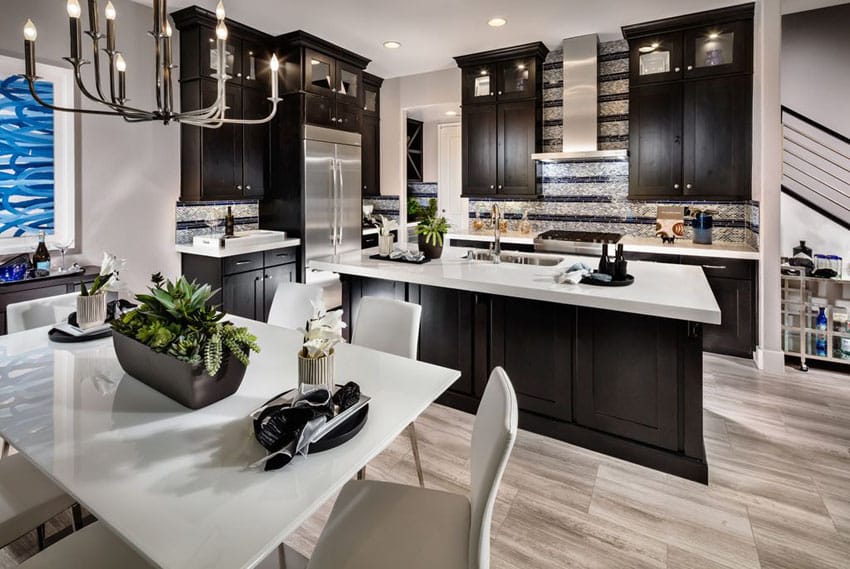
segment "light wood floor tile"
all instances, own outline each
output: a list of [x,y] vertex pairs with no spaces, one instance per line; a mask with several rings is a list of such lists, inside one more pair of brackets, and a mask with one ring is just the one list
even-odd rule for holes
[[[708,486],[694,483],[521,430],[497,500],[492,529],[492,569],[850,569],[850,376],[813,369],[807,374],[788,367],[784,375],[761,374],[748,360],[707,355],[705,359],[704,423],[710,478]],[[427,487],[456,492],[469,492],[469,446],[473,416],[434,404],[416,422]],[[416,485],[417,480],[408,436],[402,435],[368,466],[367,478]],[[334,503],[329,501],[286,541],[304,555],[310,554]],[[0,569],[10,568],[36,551],[33,533],[0,551]],[[50,521],[53,530],[63,528],[67,518]]]

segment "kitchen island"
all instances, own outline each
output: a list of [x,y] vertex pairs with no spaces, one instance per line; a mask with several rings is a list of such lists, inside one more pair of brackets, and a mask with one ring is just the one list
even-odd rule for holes
[[465,250],[446,248],[442,258],[419,266],[369,259],[375,249],[311,261],[313,268],[341,273],[343,281],[343,306],[349,322],[355,321],[362,296],[384,296],[415,302],[423,307],[420,341],[420,360],[460,370],[463,375],[439,401],[473,413],[492,366],[503,366],[513,381],[519,399],[520,427],[700,482],[707,482],[702,423],[702,323],[719,324],[721,312],[700,267],[638,262],[628,264],[636,284],[626,287],[556,284],[554,276],[576,261],[588,262],[588,257],[529,255],[531,262],[556,263],[551,266],[464,260]]

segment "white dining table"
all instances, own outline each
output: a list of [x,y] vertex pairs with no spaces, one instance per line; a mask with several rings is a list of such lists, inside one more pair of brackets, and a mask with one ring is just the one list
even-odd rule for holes
[[336,347],[336,382],[356,381],[371,398],[369,416],[363,430],[350,441],[332,450],[297,457],[283,469],[267,472],[246,467],[266,454],[253,437],[249,413],[274,395],[297,386],[297,351],[302,338],[298,332],[235,317],[227,318],[248,328],[257,336],[262,352],[253,356],[238,393],[202,409],[192,412],[122,372],[110,339],[74,344],[51,343],[44,327],[0,338],[0,435],[151,563],[160,569],[239,569],[255,567],[351,478],[393,440],[460,376],[460,372],[347,344]]

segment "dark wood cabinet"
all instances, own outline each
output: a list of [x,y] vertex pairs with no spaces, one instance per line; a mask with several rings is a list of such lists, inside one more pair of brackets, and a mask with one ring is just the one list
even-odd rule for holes
[[365,72],[363,76],[364,103],[362,115],[361,145],[362,159],[361,169],[362,177],[362,196],[380,196],[380,97],[380,89],[384,79]]
[[678,353],[667,348],[677,344],[677,335],[685,333],[681,322],[618,312],[578,309],[578,334],[576,356],[576,422],[581,425],[675,451],[679,446],[678,383],[675,379],[679,373],[680,359]]
[[495,195],[498,172],[497,165],[498,131],[498,106],[494,104],[484,105],[467,105],[463,107],[462,128],[462,189],[463,195],[472,197],[479,196]]
[[683,193],[685,197],[724,199],[749,199],[751,195],[752,117],[752,78],[748,74],[728,77],[710,78],[686,82],[684,86],[683,157]]
[[649,85],[633,88],[630,93],[629,119],[630,131],[629,196],[635,198],[659,196],[674,196],[682,194],[682,91],[680,83],[671,85]]
[[502,194],[516,196],[537,194],[536,163],[529,157],[537,150],[536,141],[536,103],[532,101],[524,101],[499,104],[497,125],[497,195]]
[[277,285],[284,282],[295,282],[297,278],[296,248],[285,248],[218,258],[189,254],[182,254],[182,269],[187,278],[208,284],[218,291],[212,298],[212,302],[221,305],[221,309],[226,313],[266,322]]
[[369,60],[306,32],[299,30],[278,37],[275,41],[284,71],[283,95],[305,93],[305,106],[304,121],[309,124],[361,133],[364,101],[364,84],[363,71],[368,64]]
[[492,368],[499,365],[507,371],[517,395],[520,427],[699,481],[708,481],[702,433],[702,326],[689,322],[415,284],[343,275],[343,311],[349,326],[356,322],[360,301],[364,296],[377,296],[415,302],[422,307],[419,349],[419,360],[461,371],[461,377],[437,401],[470,412],[475,412]]
[[573,390],[574,338],[576,311],[572,306],[513,298],[493,297],[491,301],[490,367],[502,366],[508,374],[516,392],[520,408],[564,421],[571,421],[573,417],[572,394]]
[[751,358],[757,343],[757,261],[721,258],[672,255],[663,255],[652,253],[638,253],[626,251],[627,260],[646,261],[701,266],[721,310],[721,325],[703,324],[703,351],[739,357]]
[[471,397],[476,395],[475,377],[473,367],[475,294],[467,292],[438,287],[408,285],[408,301],[419,304],[423,307],[420,328],[419,360],[461,371],[461,378],[448,389],[458,394]]
[[494,196],[522,198],[537,195],[539,188],[537,182],[537,165],[531,158],[532,154],[539,151],[542,143],[542,65],[548,50],[542,43],[534,43],[454,58],[462,70],[462,195],[466,197]]
[[629,197],[640,199],[751,199],[752,85],[753,3],[624,27],[623,32],[630,45],[630,70]]
[[[215,130],[181,125],[181,199],[185,201],[262,198],[268,185],[269,173],[270,132],[268,124],[250,125],[225,124]],[[271,108],[269,101],[271,73],[269,67],[271,37],[236,22],[228,21],[229,36],[226,45],[226,71],[229,76],[226,87],[227,119],[258,119],[267,116]],[[180,99],[183,112],[211,106],[217,99],[218,54],[214,28],[216,23],[214,14],[196,6],[173,13],[175,23],[180,33]]]

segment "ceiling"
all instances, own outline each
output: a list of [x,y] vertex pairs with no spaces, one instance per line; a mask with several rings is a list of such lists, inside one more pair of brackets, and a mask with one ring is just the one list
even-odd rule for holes
[[[368,71],[386,78],[407,75],[454,67],[454,56],[541,40],[553,49],[563,38],[596,32],[602,41],[620,38],[620,26],[742,3],[741,0],[408,0],[224,0],[228,17],[274,35],[298,29],[307,31],[371,59]],[[195,4],[213,10],[218,0],[168,0],[169,11]],[[486,22],[495,15],[507,19],[507,24],[500,28],[490,28]],[[393,51],[382,47],[382,43],[389,40],[401,41],[402,47]],[[133,0],[150,6],[152,0]],[[794,0],[799,3],[812,0]]]

